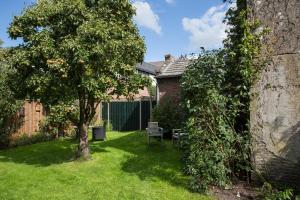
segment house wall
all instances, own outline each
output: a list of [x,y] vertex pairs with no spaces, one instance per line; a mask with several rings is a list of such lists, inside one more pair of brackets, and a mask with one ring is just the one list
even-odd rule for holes
[[158,101],[161,102],[165,100],[163,99],[171,99],[175,101],[173,102],[178,102],[180,98],[180,78],[178,77],[174,77],[176,78],[161,78],[157,79],[158,87]]

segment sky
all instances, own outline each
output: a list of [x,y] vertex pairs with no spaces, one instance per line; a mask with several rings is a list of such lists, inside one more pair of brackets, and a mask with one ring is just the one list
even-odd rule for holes
[[[136,14],[134,20],[140,31],[140,33],[145,39],[147,50],[145,57],[146,62],[163,60],[165,54],[170,54],[176,57],[183,55],[200,52],[200,47],[207,49],[222,48],[222,41],[226,36],[225,32],[226,26],[223,21],[228,5],[223,4],[221,0],[131,0],[136,10]],[[0,0],[0,39],[4,41],[4,46],[6,47],[19,45],[20,41],[10,40],[7,33],[7,28],[15,15],[20,15],[22,11],[27,6],[35,2],[35,0]]]

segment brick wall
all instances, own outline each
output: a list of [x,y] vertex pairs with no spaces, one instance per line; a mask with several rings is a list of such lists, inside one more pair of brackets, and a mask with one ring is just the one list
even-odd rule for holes
[[174,77],[176,78],[163,78],[156,80],[158,81],[159,99],[160,102],[164,101],[164,99],[171,99],[175,101],[173,102],[178,102],[180,98],[180,78],[178,77]]

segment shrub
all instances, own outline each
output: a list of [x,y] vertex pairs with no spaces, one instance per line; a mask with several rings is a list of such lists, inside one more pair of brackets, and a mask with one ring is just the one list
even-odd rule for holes
[[78,108],[75,103],[70,103],[61,102],[55,105],[49,106],[49,114],[46,118],[46,120],[42,123],[40,127],[42,128],[44,132],[56,133],[57,137],[59,135],[68,136],[73,130],[73,125],[77,124],[78,120]]
[[[183,101],[188,114],[187,126],[190,136],[186,159],[187,172],[193,176],[191,184],[192,189],[197,190],[206,190],[209,185],[213,185],[224,186],[231,182],[231,177],[245,178],[249,179],[251,170],[250,159],[250,137],[249,130],[250,108],[250,89],[268,60],[267,54],[260,56],[263,47],[262,42],[268,31],[264,28],[258,32],[261,26],[258,20],[248,20],[249,13],[246,0],[240,0],[235,2],[237,6],[229,8],[225,21],[229,26],[227,33],[228,37],[224,41],[224,50],[203,51],[199,56],[187,69],[182,78],[182,89]],[[230,0],[223,0],[230,2]]]
[[188,119],[186,124],[189,135],[189,143],[186,158],[186,172],[193,176],[190,186],[195,191],[202,191],[207,189],[209,185],[213,185],[224,186],[230,183],[230,175],[232,171],[232,166],[239,156],[247,157],[243,152],[238,153],[236,146],[240,138],[236,133],[234,129],[234,122],[233,117],[235,113],[227,109],[230,100],[222,93],[222,89],[226,75],[224,59],[224,51],[215,51],[205,51],[199,58],[191,64],[185,73],[182,78],[182,97],[187,113]]
[[288,188],[282,189],[284,190],[279,190],[273,187],[270,183],[267,182],[266,181],[260,190],[261,195],[264,200],[291,200],[293,196],[293,190]]
[[153,120],[158,122],[160,127],[164,128],[165,131],[170,131],[175,128],[179,128],[183,127],[185,121],[184,120],[185,116],[182,107],[177,104],[176,104],[170,100],[172,99],[166,99],[165,97],[164,101],[161,101],[159,105],[158,105],[152,110]]
[[26,133],[24,133],[10,140],[10,144],[9,145],[10,147],[14,147],[26,145],[33,144],[41,142],[49,141],[54,139],[55,137],[56,136],[51,133],[40,131],[31,135]]
[[104,126],[106,129],[106,131],[112,131],[113,130],[113,126],[111,122],[105,121],[104,122]]
[[108,120],[101,120],[99,121],[94,123],[94,126],[101,126],[105,127],[106,131],[112,131],[113,129],[112,123],[107,121]]

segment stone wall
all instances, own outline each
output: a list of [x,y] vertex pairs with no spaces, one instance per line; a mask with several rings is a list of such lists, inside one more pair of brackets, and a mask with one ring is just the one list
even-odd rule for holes
[[300,189],[300,0],[248,0],[248,6],[254,11],[252,17],[259,19],[265,27],[269,27],[272,31],[268,36],[268,46],[271,47],[271,62],[264,69],[258,82],[253,86],[253,98],[251,104],[251,131],[253,138],[253,153],[252,157],[254,167],[257,173],[255,177],[257,178],[259,174],[268,179],[290,184]]

